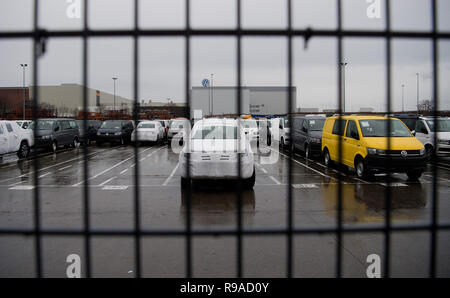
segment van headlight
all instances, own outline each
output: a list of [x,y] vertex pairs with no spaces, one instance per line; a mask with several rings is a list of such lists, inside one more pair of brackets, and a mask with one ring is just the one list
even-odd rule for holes
[[115,132],[114,135],[121,135],[123,133],[121,132]]
[[425,149],[423,148],[422,150],[421,148],[419,153],[422,157],[422,155],[425,155]]
[[367,150],[368,154],[373,155],[386,155],[386,150],[373,148],[367,148]]
[[46,140],[51,139],[51,135],[46,135],[41,137],[43,138],[41,139]]
[[312,141],[310,142],[315,143],[320,143],[321,141],[321,139],[317,139],[314,138],[310,140]]

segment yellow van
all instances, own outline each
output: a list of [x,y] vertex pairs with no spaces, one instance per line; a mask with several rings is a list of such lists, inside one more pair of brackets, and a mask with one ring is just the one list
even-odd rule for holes
[[[423,144],[415,137],[401,120],[395,118],[380,116],[356,116],[352,115],[339,117],[335,116],[327,118],[324,127],[322,135],[322,143],[321,147],[324,158],[325,165],[329,166],[334,161],[339,161],[343,164],[355,169],[358,177],[365,178],[375,173],[398,172],[405,172],[411,180],[417,180],[422,174],[426,166],[425,159],[425,150]],[[339,139],[342,143],[342,149],[341,160],[339,157]],[[391,120],[391,132],[388,134],[388,124]],[[388,148],[388,141],[390,141],[390,148]]]

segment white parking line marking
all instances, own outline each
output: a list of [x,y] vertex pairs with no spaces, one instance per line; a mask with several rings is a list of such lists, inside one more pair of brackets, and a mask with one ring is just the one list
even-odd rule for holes
[[142,158],[138,161],[140,162],[144,161],[146,158],[146,157]]
[[[83,156],[67,160],[53,165],[42,168],[39,168],[38,172],[46,170],[69,162],[78,160],[84,158],[84,154]],[[9,178],[2,180],[0,180],[0,183],[15,179],[19,178],[24,177],[31,174],[35,172],[36,171],[31,171],[29,172],[16,177]],[[88,156],[101,153],[102,152],[106,151],[106,148],[105,150],[94,152],[91,153],[86,156]]]
[[[408,187],[409,185],[402,183],[389,183],[390,187]],[[381,185],[386,187],[389,185],[386,183],[378,183]]]
[[9,190],[30,190],[34,189],[34,186],[32,185],[19,185],[9,188]]
[[293,187],[297,189],[306,189],[317,188],[319,187],[315,184],[292,184],[292,188]]
[[119,173],[122,174],[123,174],[128,171],[128,168],[123,170]]
[[272,176],[268,176],[278,185],[282,184],[280,183],[282,182],[280,182],[275,178]]
[[[436,177],[439,179],[443,181],[450,182],[450,180],[448,179],[443,178],[439,177]],[[431,175],[423,175],[426,177],[433,178],[433,176]]]
[[69,166],[66,166],[57,170],[61,171],[68,168],[72,167],[72,165],[67,165]]
[[102,186],[115,179],[116,178],[118,177],[115,176],[113,177],[112,177],[109,179],[108,179],[102,183],[98,185],[101,186]]
[[10,185],[9,186],[11,187],[16,185],[21,184],[25,182],[27,182],[27,180],[22,180],[24,181],[17,182]]
[[[134,154],[126,159],[123,160],[110,167],[99,173],[87,179],[87,180],[91,180],[96,178],[115,168],[120,165],[126,162],[134,157]],[[73,186],[77,186],[85,182],[85,180],[84,180],[72,185]],[[138,153],[139,154],[143,153],[153,148],[151,147],[150,147]]]
[[[291,159],[295,162],[310,170],[319,174],[324,177],[329,178],[336,181],[338,180],[334,178],[319,171],[300,162],[294,159]],[[280,153],[279,154],[284,156],[288,158],[290,157],[276,150],[273,151]]]
[[319,167],[320,166],[324,168],[326,168],[328,167],[318,162],[315,162],[315,165],[316,163]]
[[50,172],[43,174],[38,177],[38,178],[42,178],[47,176],[51,174],[51,172]]
[[108,186],[105,186],[101,189],[104,190],[124,190],[128,189],[128,186],[124,185],[112,185]]
[[172,171],[169,176],[164,182],[162,185],[165,186],[167,185],[174,175],[177,170],[179,166],[179,162]]

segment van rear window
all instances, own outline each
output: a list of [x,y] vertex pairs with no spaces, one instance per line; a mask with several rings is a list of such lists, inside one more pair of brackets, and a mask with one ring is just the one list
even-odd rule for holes
[[334,123],[333,130],[332,129],[332,134],[343,136],[344,134],[346,122],[348,120],[340,119],[336,119]]

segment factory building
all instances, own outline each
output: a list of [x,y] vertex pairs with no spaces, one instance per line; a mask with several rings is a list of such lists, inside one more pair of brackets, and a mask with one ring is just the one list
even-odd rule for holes
[[[279,115],[288,113],[289,109],[288,105],[289,87],[255,87],[243,86],[241,89],[241,114],[266,115]],[[197,114],[201,111],[202,116],[211,115],[219,116],[224,115],[237,114],[237,87],[233,86],[221,86],[219,87],[193,87],[191,91],[191,115]],[[297,100],[296,87],[292,87],[292,112],[296,111],[297,107]]]
[[[71,117],[76,116],[83,106],[83,86],[78,84],[60,84],[62,85],[44,86],[38,86],[38,98],[40,106],[43,106],[54,109],[56,115],[60,117]],[[89,112],[102,112],[114,109],[114,95],[110,93],[90,88],[87,88],[87,106]],[[133,100],[125,98],[116,94],[115,99],[115,110],[121,110],[130,113],[133,108]],[[30,94],[31,100],[34,93],[34,86],[30,86]]]

